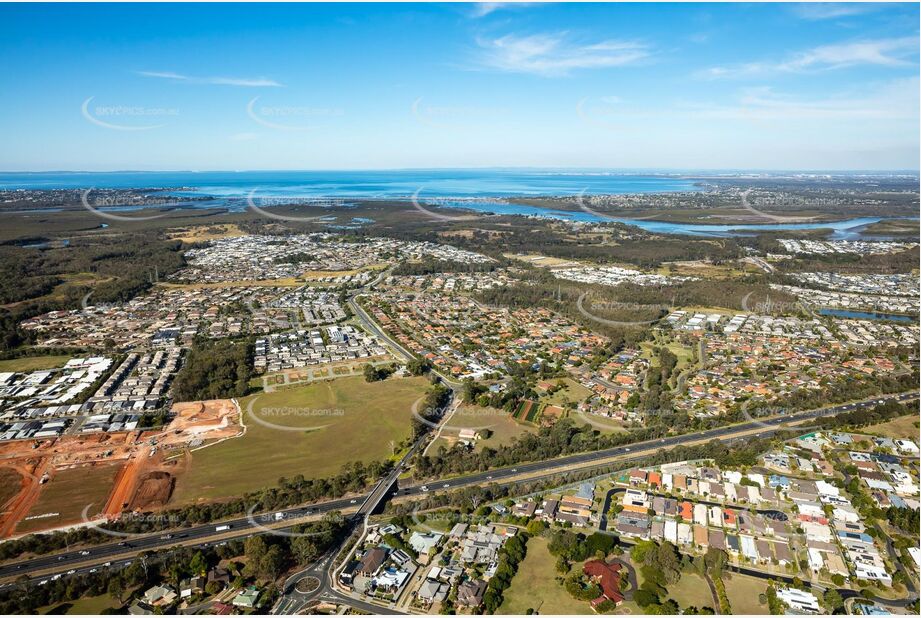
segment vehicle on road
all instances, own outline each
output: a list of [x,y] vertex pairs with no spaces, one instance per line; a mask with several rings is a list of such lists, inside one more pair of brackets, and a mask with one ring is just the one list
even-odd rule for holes
[[231,525],[220,525],[215,528],[215,531],[218,532],[226,531],[231,529]]

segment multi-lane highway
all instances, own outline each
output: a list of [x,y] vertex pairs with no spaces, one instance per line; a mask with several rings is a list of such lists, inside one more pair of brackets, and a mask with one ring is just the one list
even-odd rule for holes
[[[493,483],[508,483],[513,479],[534,480],[567,472],[580,471],[603,465],[610,460],[627,460],[634,457],[638,458],[666,448],[716,439],[729,442],[739,439],[770,435],[787,424],[809,420],[871,406],[885,399],[904,401],[918,398],[918,392],[876,397],[871,400],[828,407],[677,436],[673,436],[599,451],[576,454],[547,461],[533,462],[459,477],[402,486],[394,490],[391,483],[383,490],[383,482],[374,488],[382,492],[374,502],[375,508],[386,496],[399,498],[426,495],[432,492]],[[79,550],[44,556],[0,566],[0,578],[11,579],[25,574],[32,576],[41,573],[40,579],[67,574],[72,570],[83,572],[104,567],[108,562],[113,567],[120,566],[137,554],[183,544],[205,545],[267,532],[263,517],[259,514],[167,532],[112,539],[113,543],[91,546]],[[338,511],[358,510],[369,503],[370,494],[281,510],[279,520],[290,523],[314,515]],[[218,526],[230,528],[218,531]]]

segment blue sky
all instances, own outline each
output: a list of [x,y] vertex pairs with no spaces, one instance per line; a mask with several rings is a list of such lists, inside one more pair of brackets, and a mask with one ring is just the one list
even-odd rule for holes
[[919,9],[917,4],[544,4],[491,4],[291,5],[0,5],[1,170],[106,170],[367,169],[421,167],[548,167],[730,169],[918,169],[919,152]]

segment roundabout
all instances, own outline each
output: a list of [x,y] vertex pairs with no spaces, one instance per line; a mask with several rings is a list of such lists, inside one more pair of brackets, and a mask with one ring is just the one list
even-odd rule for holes
[[296,591],[302,594],[311,594],[317,591],[321,584],[320,580],[313,576],[307,576],[297,582],[295,586]]

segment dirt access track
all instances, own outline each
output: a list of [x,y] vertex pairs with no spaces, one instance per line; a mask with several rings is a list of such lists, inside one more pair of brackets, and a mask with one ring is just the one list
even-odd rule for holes
[[[168,426],[160,430],[70,435],[48,440],[19,440],[0,443],[0,471],[5,472],[3,479],[19,479],[19,487],[5,493],[11,494],[0,507],[0,538],[8,538],[23,533],[16,528],[31,512],[60,470],[78,468],[92,468],[102,465],[120,465],[110,488],[95,488],[108,496],[102,508],[88,516],[114,519],[127,511],[156,509],[165,506],[170,497],[177,473],[188,459],[179,456],[189,450],[239,435],[242,431],[238,409],[230,399],[175,404],[172,410],[174,417]],[[68,514],[67,526],[81,523],[81,517]],[[48,527],[61,527],[61,521]]]

